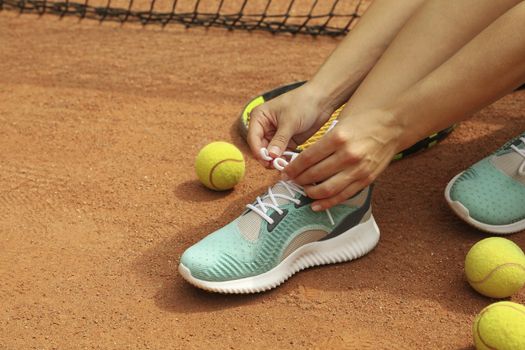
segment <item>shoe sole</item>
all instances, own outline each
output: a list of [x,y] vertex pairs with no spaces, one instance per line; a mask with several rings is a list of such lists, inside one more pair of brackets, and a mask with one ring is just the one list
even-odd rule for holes
[[333,238],[323,241],[318,241],[306,244],[297,249],[274,268],[260,275],[234,280],[217,282],[203,280],[193,277],[189,269],[181,263],[179,267],[179,272],[183,278],[196,287],[213,292],[232,294],[243,294],[263,292],[277,287],[297,272],[310,267],[350,261],[358,258],[368,253],[377,245],[380,236],[379,229],[372,215],[367,221],[360,224]]
[[515,223],[504,225],[493,225],[484,223],[479,221],[475,219],[470,216],[469,211],[461,202],[452,200],[450,196],[450,191],[452,187],[455,182],[463,173],[463,172],[454,177],[446,186],[444,195],[447,202],[449,206],[456,214],[460,218],[470,225],[480,230],[485,232],[494,234],[505,235],[515,233],[520,231],[525,230],[525,220],[521,220]]

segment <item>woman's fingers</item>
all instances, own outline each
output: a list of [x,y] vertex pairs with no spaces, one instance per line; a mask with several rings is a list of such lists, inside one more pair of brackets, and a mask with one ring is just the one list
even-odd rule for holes
[[307,169],[294,179],[294,182],[300,185],[310,185],[314,183],[320,183],[328,179],[335,174],[354,165],[358,162],[358,157],[348,152],[344,149],[341,149]]
[[317,200],[326,199],[338,195],[349,185],[354,182],[368,180],[370,174],[362,164],[361,166],[348,167],[341,171],[336,173],[332,176],[323,182],[310,185],[304,187],[307,194],[310,198]]
[[371,179],[365,178],[353,182],[338,192],[328,198],[323,199],[313,202],[311,206],[313,211],[320,211],[328,209],[332,207],[341,203],[350,198],[365,187],[371,184]]
[[301,174],[309,168],[318,163],[332,154],[340,147],[344,145],[347,139],[346,135],[342,132],[334,130],[327,134],[314,144],[299,154],[296,159],[287,166],[284,171],[288,178],[293,179],[297,178]]
[[[261,159],[259,152],[261,148],[267,148],[270,154],[273,158],[280,157],[284,151],[290,148],[290,143],[297,146],[295,142],[291,142],[296,130],[292,123],[292,119],[282,115],[278,118],[269,109],[268,104],[254,109],[250,114],[250,120],[247,139],[253,154],[257,159]],[[280,124],[278,119],[281,120]]]
[[274,158],[280,157],[285,150],[294,149],[301,143],[317,131],[320,126],[327,120],[333,110],[329,108],[322,109],[319,100],[320,93],[312,90],[305,85],[281,95],[254,108],[250,114],[250,121],[248,135],[248,142],[253,153],[257,159],[261,159],[259,152],[262,147],[267,148],[270,156]]
[[263,166],[267,167],[269,166],[269,162],[262,159],[259,152],[261,148],[267,148],[269,143],[267,135],[272,132],[270,124],[264,114],[261,109],[254,109],[250,115],[250,120],[248,130],[247,140],[251,150],[254,156]]
[[359,115],[355,115],[350,119],[342,119],[333,130],[328,133],[312,146],[304,151],[283,170],[288,177],[304,187],[307,195],[316,201],[311,205],[314,210],[322,210],[327,209],[344,201],[372,182],[388,165],[399,146],[403,128],[393,123],[391,113],[380,110],[373,110]]
[[316,200],[311,204],[313,211],[325,210],[343,202],[354,195],[365,187],[373,183],[375,180],[384,170],[388,166],[390,158],[388,156],[380,159],[378,163],[372,166],[371,164],[363,165],[343,171],[324,182],[318,185],[309,186],[305,188],[307,195]]
[[254,155],[259,158],[258,153],[260,148],[263,147],[264,134],[264,130],[262,126],[256,119],[251,117],[250,120],[247,137],[247,140],[251,150]]
[[[283,121],[279,126],[279,127],[271,139],[268,146],[268,150],[271,157],[275,158],[281,156],[283,152],[287,149],[290,141],[294,134],[295,130],[291,124],[291,123]],[[287,120],[284,117],[283,120]]]

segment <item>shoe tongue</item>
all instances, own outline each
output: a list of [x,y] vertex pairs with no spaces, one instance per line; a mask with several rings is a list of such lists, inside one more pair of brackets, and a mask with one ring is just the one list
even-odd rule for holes
[[490,162],[500,171],[504,173],[508,176],[516,180],[525,184],[525,178],[520,172],[521,167],[523,166],[524,160],[523,156],[510,147],[514,146],[521,150],[525,150],[525,145],[521,139],[525,137],[525,132],[523,134],[513,139],[508,142],[498,150],[494,156],[490,158]]
[[[250,209],[249,211],[242,215],[237,219],[237,224],[240,232],[247,240],[254,241],[258,238],[262,222],[264,221],[260,215]],[[272,194],[280,194],[290,196],[290,193],[282,182],[278,182],[271,188]],[[284,205],[290,203],[290,201],[284,198],[277,197],[275,200],[279,206]],[[265,198],[261,201],[266,204],[273,204],[273,203],[268,193],[266,193],[261,197]],[[257,205],[257,202],[254,202],[253,205]]]
[[[272,193],[275,194],[285,195],[289,197],[291,196],[290,192],[287,189],[284,184],[280,181],[279,180],[271,189]],[[290,203],[290,200],[284,199],[285,198],[276,197],[275,200],[279,206],[282,205]],[[272,203],[272,201],[268,193],[262,196],[267,198],[263,199],[263,203],[268,204]]]

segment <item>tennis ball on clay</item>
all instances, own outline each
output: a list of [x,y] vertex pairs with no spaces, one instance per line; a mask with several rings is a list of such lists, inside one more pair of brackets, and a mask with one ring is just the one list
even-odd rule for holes
[[521,350],[525,349],[525,306],[516,303],[503,301],[492,304],[483,309],[474,321],[473,330],[473,334],[475,345],[477,350],[489,350],[493,349],[504,350]]
[[213,190],[220,191],[231,189],[243,178],[245,171],[245,162],[242,153],[238,148],[231,144],[226,142],[219,141],[210,143],[200,150],[196,158],[195,165],[196,173],[200,181],[207,187]]
[[506,298],[518,292],[525,285],[525,255],[518,245],[507,239],[499,237],[492,237],[481,240],[472,247],[468,253],[465,260],[465,271],[467,280],[474,289],[483,295],[494,298]]

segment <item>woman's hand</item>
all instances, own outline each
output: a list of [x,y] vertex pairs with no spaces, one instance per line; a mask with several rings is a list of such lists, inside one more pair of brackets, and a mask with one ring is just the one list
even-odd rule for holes
[[344,118],[318,142],[302,152],[299,156],[284,169],[285,176],[304,187],[307,195],[315,200],[312,204],[312,209],[316,211],[327,209],[344,201],[374,181],[378,176],[388,165],[402,143],[403,128],[390,112],[379,110],[373,110],[361,114]]
[[247,139],[254,156],[267,167],[268,162],[261,159],[260,148],[267,148],[272,157],[279,157],[287,149],[294,149],[305,141],[317,131],[329,118],[335,109],[323,100],[322,94],[313,87],[307,83],[300,87],[273,99],[255,108],[250,114],[250,120]]
[[262,163],[268,165],[260,156],[259,151],[262,147],[268,148],[270,155],[274,157],[280,156],[286,148],[294,148],[308,139],[328,120],[333,111],[347,101],[380,58],[408,19],[417,11],[424,0],[414,0],[412,1],[373,1],[355,28],[351,30],[316,73],[307,83],[300,87],[265,103],[251,112],[248,136],[248,142],[256,159]]

